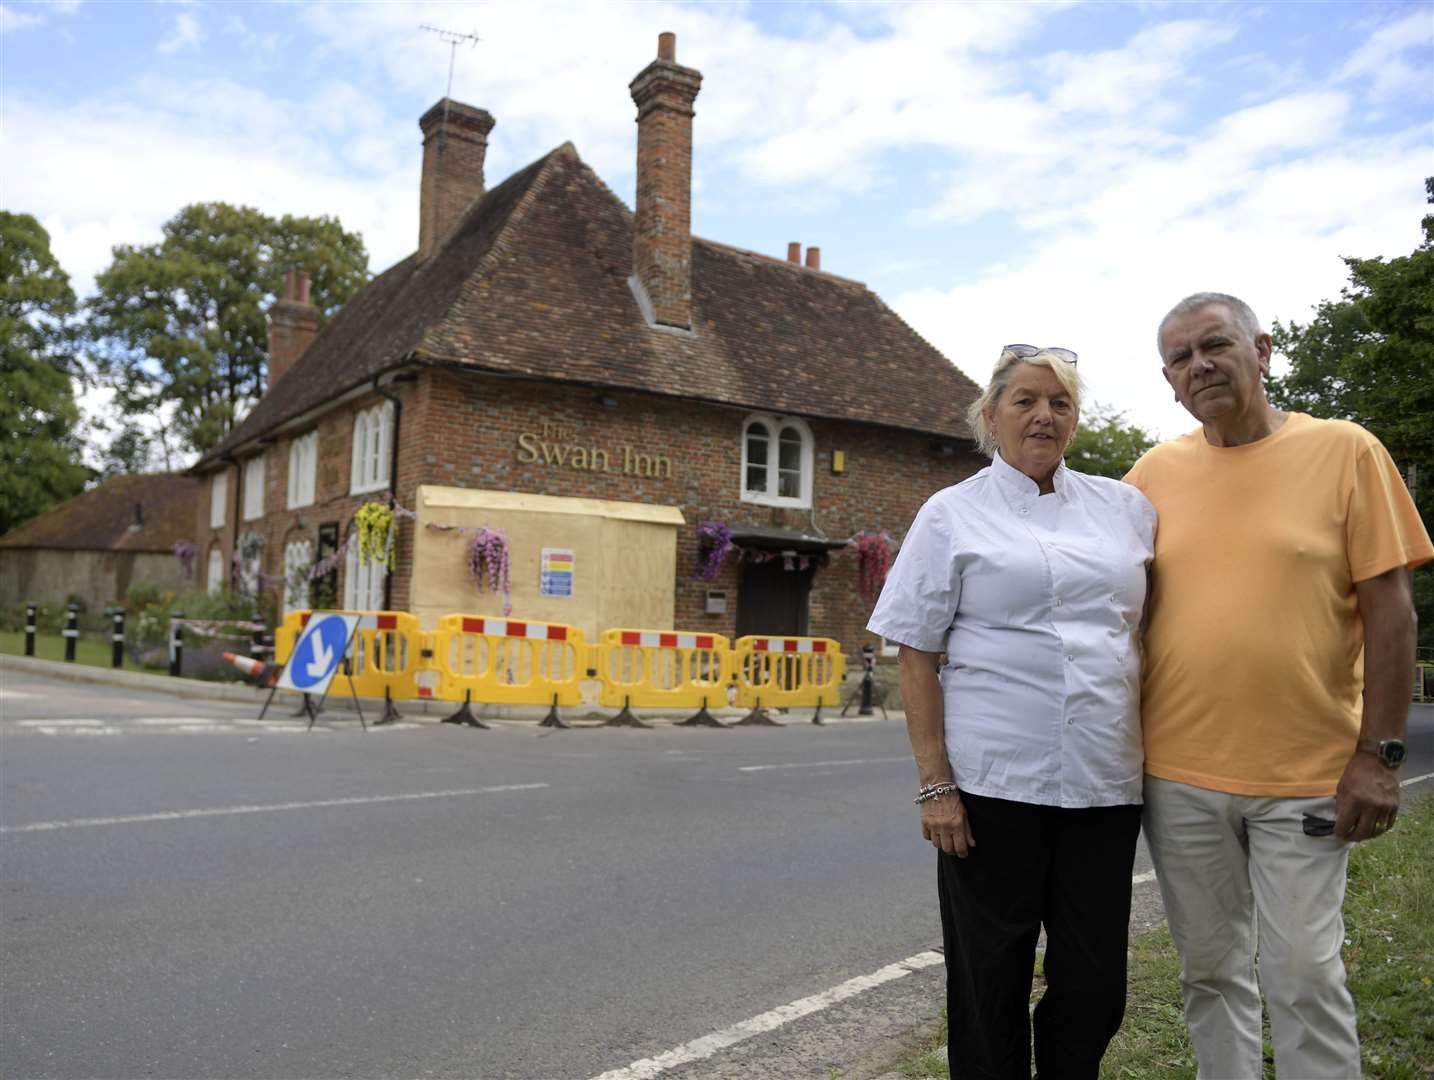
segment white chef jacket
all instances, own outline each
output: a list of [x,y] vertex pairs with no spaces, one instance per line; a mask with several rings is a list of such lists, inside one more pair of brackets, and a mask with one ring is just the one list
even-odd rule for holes
[[989,467],[931,497],[916,516],[891,570],[867,627],[873,633],[923,651],[947,653],[942,678],[946,748],[959,788],[976,794],[1037,804],[1074,808],[1141,803],[1143,756],[1139,708],[1139,624],[1146,597],[1146,568],[1153,556],[1156,510],[1139,490],[1122,482],[1057,468],[1053,494],[1040,495],[1036,483],[997,455]]

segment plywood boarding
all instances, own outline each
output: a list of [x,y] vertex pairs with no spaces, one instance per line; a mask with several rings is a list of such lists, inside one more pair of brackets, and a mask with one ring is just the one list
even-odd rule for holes
[[[484,527],[505,531],[510,547],[513,618],[566,623],[580,627],[592,642],[603,629],[618,626],[673,629],[677,532],[685,519],[677,508],[624,502],[430,486],[424,485],[417,492],[412,608],[425,629],[431,629],[442,615],[455,612],[501,616],[502,597],[476,587],[466,568],[467,535],[427,529],[429,522],[469,529]],[[541,549],[570,548],[575,553],[574,592],[571,598],[542,597],[539,590]]]

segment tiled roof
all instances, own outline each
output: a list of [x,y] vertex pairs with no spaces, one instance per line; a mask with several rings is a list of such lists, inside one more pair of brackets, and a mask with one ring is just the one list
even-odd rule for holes
[[457,365],[507,374],[682,397],[798,415],[853,420],[969,440],[963,412],[980,390],[862,284],[698,238],[693,243],[693,333],[649,327],[630,289],[632,214],[566,143],[482,196],[444,247],[425,265],[406,258],[358,292],[232,434],[200,463],[259,436],[404,360]]
[[196,478],[176,473],[115,476],[10,531],[0,539],[0,547],[109,551],[170,552],[175,542],[193,535],[201,484]]

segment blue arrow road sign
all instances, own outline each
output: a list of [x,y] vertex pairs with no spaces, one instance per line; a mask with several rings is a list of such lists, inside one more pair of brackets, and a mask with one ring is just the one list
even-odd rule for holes
[[325,614],[315,613],[301,634],[277,685],[280,688],[321,695],[327,692],[329,684],[347,653],[349,644],[360,618],[358,614]]

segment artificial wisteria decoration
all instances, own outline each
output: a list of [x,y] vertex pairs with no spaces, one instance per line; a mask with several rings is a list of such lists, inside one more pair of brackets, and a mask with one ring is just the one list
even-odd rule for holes
[[697,525],[698,545],[696,577],[710,581],[717,578],[724,560],[733,545],[730,528],[722,521],[703,521]]
[[488,589],[496,593],[501,591],[506,600],[510,591],[509,560],[509,549],[505,534],[499,530],[480,528],[472,536],[467,549],[469,571],[480,591],[484,589],[485,581]]
[[377,562],[392,570],[394,565],[394,533],[396,525],[394,508],[373,500],[361,506],[355,514],[356,529],[359,560],[364,563]]
[[193,568],[196,552],[196,547],[193,541],[186,539],[182,539],[175,542],[173,549],[173,553],[180,563],[186,577],[193,577]]
[[885,533],[871,533],[863,532],[854,537],[858,558],[858,585],[860,595],[869,602],[873,602],[879,594],[885,582],[890,566],[890,537]]

